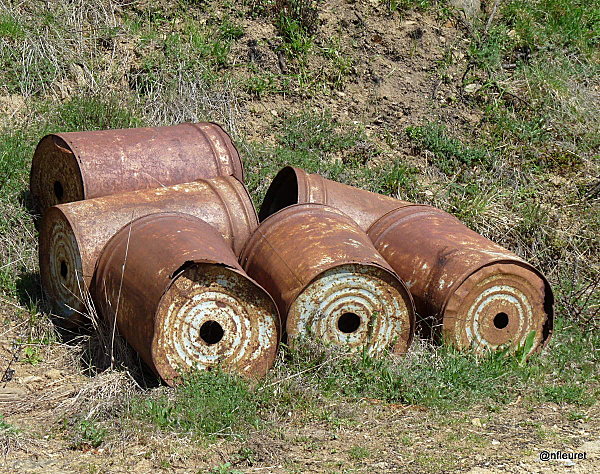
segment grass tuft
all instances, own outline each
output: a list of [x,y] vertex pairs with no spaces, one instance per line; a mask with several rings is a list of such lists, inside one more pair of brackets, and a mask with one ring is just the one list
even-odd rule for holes
[[258,422],[257,407],[253,394],[247,382],[234,375],[228,374],[219,370],[193,373],[184,377],[184,381],[171,393],[161,393],[148,397],[140,397],[133,400],[131,410],[132,416],[148,422],[166,431],[173,431],[207,439],[240,437],[247,428],[256,426]]

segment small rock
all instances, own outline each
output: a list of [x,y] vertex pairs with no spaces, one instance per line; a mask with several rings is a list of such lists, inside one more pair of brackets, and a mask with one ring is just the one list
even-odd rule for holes
[[494,438],[491,442],[492,445],[497,445],[501,444],[500,441],[499,441],[495,439]]
[[567,179],[564,178],[560,176],[553,176],[549,178],[549,182],[552,184],[556,186],[560,186],[565,184],[568,182]]
[[29,376],[18,379],[20,380],[18,381],[23,384],[32,384],[42,382],[43,380],[41,377],[37,376]]
[[579,451],[585,452],[589,454],[592,453],[596,454],[600,454],[600,440],[596,440],[598,441],[590,441],[583,444],[579,449]]
[[464,90],[468,93],[474,93],[481,89],[482,85],[476,83],[472,83],[465,86]]
[[483,426],[481,422],[480,418],[473,418],[471,421],[474,426],[481,427]]
[[275,116],[278,116],[278,114],[276,110],[271,110],[270,112],[273,116],[277,117]]
[[44,376],[48,379],[53,380],[60,379],[62,376],[61,372],[59,370],[55,369],[51,369],[44,373]]
[[450,0],[450,2],[456,9],[464,11],[465,15],[469,18],[473,18],[478,16],[481,12],[481,4],[480,0]]

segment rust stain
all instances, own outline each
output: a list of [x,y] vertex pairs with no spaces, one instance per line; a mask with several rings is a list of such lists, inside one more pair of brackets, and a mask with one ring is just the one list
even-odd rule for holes
[[430,206],[410,205],[388,212],[370,227],[368,234],[375,246],[401,278],[407,282],[414,299],[422,331],[440,336],[459,348],[472,350],[479,353],[507,344],[515,348],[521,346],[531,331],[535,331],[535,343],[532,350],[538,349],[548,342],[553,330],[553,295],[549,283],[539,271],[511,252],[471,230],[450,214]]
[[38,145],[34,154],[30,177],[30,187],[33,203],[42,215],[49,206],[119,193],[189,182],[197,179],[231,175],[243,182],[244,176],[241,159],[231,140],[221,127],[212,123],[185,123],[180,125],[161,127],[62,133],[49,135],[43,138]]
[[169,384],[176,383],[181,373],[194,368],[204,370],[219,365],[228,370],[253,378],[264,376],[274,361],[280,334],[280,323],[276,305],[266,291],[247,276],[238,263],[235,255],[221,234],[209,224],[195,217],[178,213],[159,213],[144,216],[127,224],[110,239],[101,254],[91,286],[93,299],[101,315],[111,321],[116,320],[119,331],[140,355],[147,365]]
[[310,174],[301,169],[289,166],[280,170],[272,182],[267,192],[259,213],[259,218],[261,222],[272,214],[292,204],[309,203],[315,203],[326,204],[342,211],[354,220],[365,231],[378,219],[387,212],[402,206],[410,205],[410,203],[326,179],[317,174]]
[[414,313],[412,300],[406,287],[375,249],[367,236],[352,219],[339,210],[320,204],[309,203],[289,206],[266,219],[249,239],[240,257],[243,269],[272,295],[278,306],[290,343],[297,337],[310,334],[324,341],[350,348],[366,347],[370,353],[377,354],[388,348],[397,353],[406,352],[411,342],[414,330]]
[[209,179],[157,189],[137,191],[60,205],[50,208],[42,220],[39,245],[40,272],[44,289],[57,312],[75,323],[82,320],[86,311],[83,301],[89,286],[97,260],[103,247],[114,234],[127,223],[139,217],[158,212],[170,211],[188,214],[202,219],[215,227],[237,255],[250,235],[258,225],[256,212],[246,189],[236,178],[227,176]]

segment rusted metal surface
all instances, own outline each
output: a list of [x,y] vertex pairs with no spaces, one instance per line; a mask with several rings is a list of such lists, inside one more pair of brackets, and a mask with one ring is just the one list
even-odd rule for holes
[[423,330],[428,333],[428,326],[433,326],[434,332],[459,348],[472,350],[479,353],[507,344],[515,348],[523,345],[531,330],[536,332],[533,350],[539,348],[549,340],[553,327],[553,295],[549,284],[541,273],[516,255],[469,229],[455,217],[441,210],[426,205],[413,205],[389,212],[368,229],[368,234],[377,249],[404,281],[412,293]]
[[245,186],[233,177],[217,177],[196,182],[149,190],[144,190],[65,204],[49,208],[42,220],[39,251],[41,279],[45,291],[57,312],[73,322],[79,322],[86,310],[83,303],[97,260],[104,245],[121,227],[136,218],[157,212],[170,211],[185,213],[202,219],[215,227],[238,255],[249,236],[258,225],[256,213]]
[[405,286],[385,261],[376,251],[367,236],[352,219],[340,211],[322,204],[301,204],[288,207],[267,218],[250,238],[240,258],[243,268],[272,295],[278,306],[290,342],[302,335],[312,335],[326,342],[353,348],[365,348],[373,355],[387,349],[401,354],[408,349],[414,332],[414,313],[412,300]]
[[292,204],[307,203],[318,203],[325,204],[340,210],[352,218],[365,232],[372,223],[391,210],[410,204],[410,203],[387,196],[371,192],[326,179],[317,174],[310,174],[301,169],[288,166],[280,170],[269,187],[259,213],[259,218],[261,222],[272,214]]
[[31,195],[36,208],[42,213],[50,206],[125,192],[191,182],[197,179],[231,175],[243,182],[243,167],[238,153],[231,140],[221,127],[212,123],[186,123],[175,126],[63,133],[48,135],[41,140],[34,154],[30,178]]
[[252,377],[263,377],[274,362],[280,333],[280,324],[276,306],[271,297],[244,273],[228,244],[212,226],[192,216],[175,213],[161,213],[144,216],[129,223],[110,239],[100,256],[92,285],[92,295],[100,314],[111,322],[115,321],[120,332],[148,365],[167,383],[174,384],[182,372],[195,368],[202,370],[221,365],[224,369]]

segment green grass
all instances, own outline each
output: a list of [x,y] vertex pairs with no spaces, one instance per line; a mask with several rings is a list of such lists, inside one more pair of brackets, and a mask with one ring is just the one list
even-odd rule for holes
[[350,448],[348,452],[349,457],[355,460],[360,461],[369,457],[370,453],[368,449],[362,446],[355,445]]
[[25,35],[25,30],[17,20],[10,15],[6,14],[0,14],[0,38],[6,38],[12,40],[17,40],[21,38]]
[[490,163],[493,156],[490,151],[482,147],[478,147],[464,144],[460,140],[450,137],[445,125],[434,123],[429,123],[422,126],[408,127],[406,131],[407,135],[415,144],[421,150],[429,150],[435,157],[434,165],[447,175],[455,174],[463,169],[472,168],[481,164],[485,165]]
[[[266,380],[256,385],[220,371],[193,374],[171,393],[139,397],[131,404],[130,417],[143,421],[164,431],[171,431],[211,440],[245,435],[249,429],[278,423],[293,413],[307,419],[315,418],[336,426],[343,422],[334,412],[324,412],[324,406],[332,402],[351,405],[365,399],[389,403],[426,407],[440,414],[457,413],[476,406],[489,406],[493,412],[498,412],[518,398],[524,398],[532,403],[551,402],[575,408],[590,406],[598,402],[600,375],[595,368],[600,361],[600,335],[575,328],[560,331],[546,352],[534,355],[526,362],[523,355],[500,352],[478,357],[446,347],[437,348],[429,347],[403,357],[387,356],[375,359],[359,354],[348,354],[307,341],[301,342],[295,350],[284,348],[282,360]],[[368,450],[353,446],[347,452],[352,459],[360,460],[370,456]],[[410,445],[412,440],[403,438],[403,443]],[[564,361],[568,352],[569,362]]]
[[393,161],[392,166],[379,164],[376,160],[386,152],[359,126],[350,123],[336,121],[329,112],[317,113],[306,110],[296,114],[289,114],[275,121],[273,125],[279,132],[276,138],[276,145],[268,147],[245,143],[245,161],[248,172],[247,185],[257,205],[261,202],[268,185],[278,170],[287,165],[300,167],[311,173],[319,173],[328,178],[367,189],[374,192],[396,195],[400,192],[404,195],[415,195],[418,188],[416,177],[417,170],[400,160]]
[[0,433],[4,434],[7,433],[13,432],[16,430],[12,425],[5,421],[4,417],[5,416],[0,414]]
[[178,386],[172,394],[162,394],[152,397],[143,396],[133,401],[131,411],[133,417],[143,420],[164,430],[185,433],[197,437],[213,438],[240,436],[244,431],[258,423],[257,407],[255,395],[246,382],[236,376],[227,374],[219,370],[197,373],[187,376],[182,384]]

